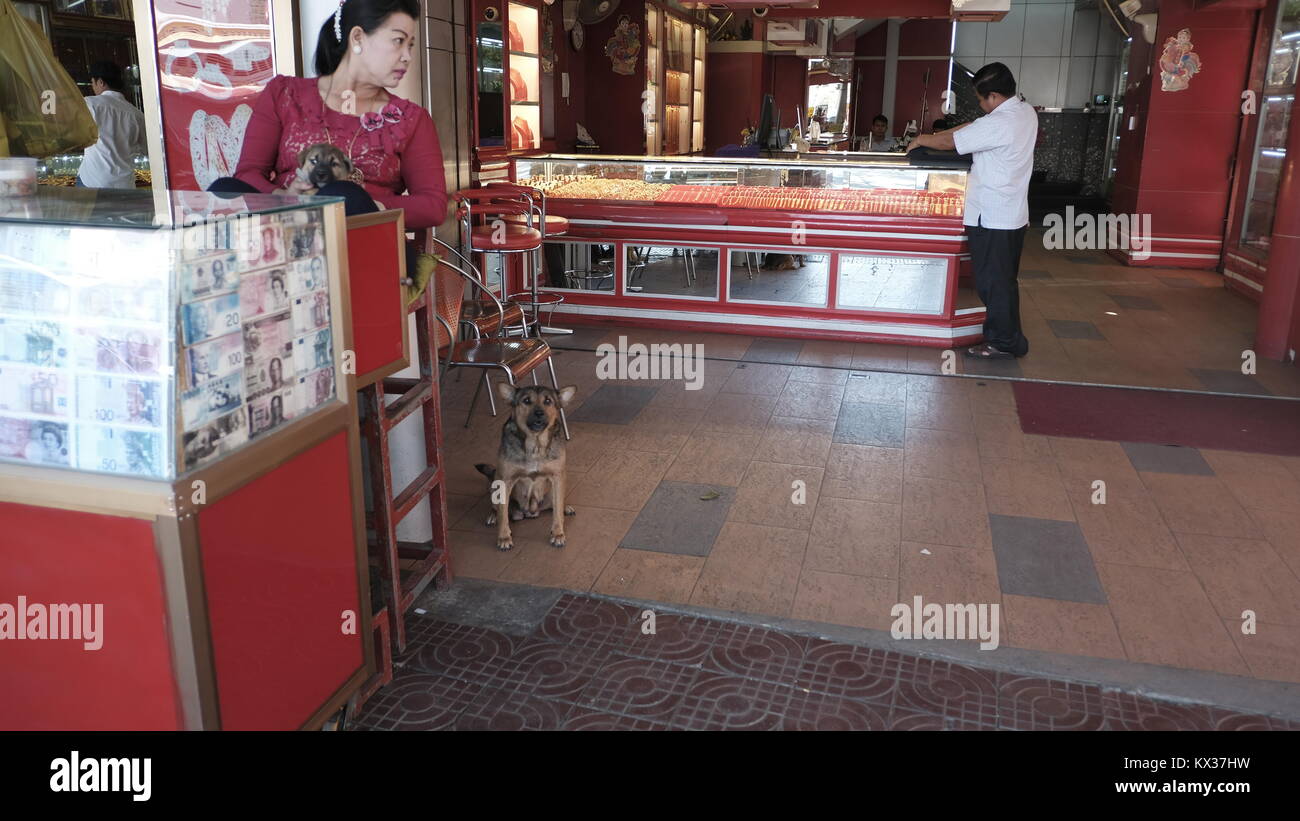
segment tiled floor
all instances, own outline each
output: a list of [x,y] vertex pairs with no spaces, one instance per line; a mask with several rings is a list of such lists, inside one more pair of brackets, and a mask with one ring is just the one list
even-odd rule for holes
[[1172,703],[1093,684],[999,671],[710,618],[663,612],[654,614],[653,633],[645,609],[582,595],[562,594],[528,626],[513,614],[508,626],[460,624],[427,616],[412,616],[409,629],[410,643],[392,682],[369,702],[351,726],[365,730],[1300,730],[1300,722],[1191,703]]
[[[1143,689],[1149,676],[1174,672],[1284,688],[1300,717],[1300,536],[1300,457],[1038,436],[1022,431],[1009,377],[1269,395],[1300,397],[1300,370],[1260,360],[1257,374],[1241,374],[1241,352],[1253,336],[1254,306],[1224,290],[1214,273],[1121,268],[1102,258],[1085,265],[1026,248],[1023,307],[1031,355],[1010,363],[957,360],[958,376],[941,376],[939,350],[879,344],[792,340],[654,330],[586,328],[555,340],[561,382],[579,388],[570,415],[568,545],[559,551],[548,546],[546,517],[514,524],[514,551],[499,553],[489,526],[486,482],[472,465],[494,460],[501,426],[481,399],[468,428],[461,428],[475,384],[471,374],[444,382],[443,399],[453,557],[458,576],[732,612],[755,621],[783,619],[888,632],[892,606],[918,595],[932,602],[1000,604],[1003,647],[1057,657],[1126,664],[1127,686]],[[601,726],[693,726],[718,719],[708,667],[686,675],[662,658],[650,676],[638,654],[611,649],[618,662],[585,701],[537,704],[528,722]],[[702,343],[705,357],[700,382],[599,379],[595,347],[623,335],[631,342]],[[971,712],[937,710],[891,689],[888,710],[836,704],[832,713],[895,727],[895,710],[916,710],[947,726],[1014,726],[999,699],[1021,686],[994,673],[969,673],[943,692],[981,692]],[[480,701],[501,697],[500,685],[481,681],[458,696],[466,708],[401,707],[425,722],[474,726],[493,719]],[[754,725],[789,726],[793,715],[820,715],[803,694],[779,709],[745,689]],[[656,677],[641,710],[614,709],[614,690]],[[1130,696],[1095,694],[1104,726],[1128,707]],[[445,685],[439,672],[416,673],[410,694]],[[505,658],[533,651],[512,637]]]
[[[917,594],[928,600],[1001,603],[1006,646],[1300,683],[1300,519],[1300,458],[1029,435],[1020,426],[1009,381],[859,370],[816,365],[743,362],[744,349],[732,340],[734,359],[705,361],[701,390],[689,391],[678,381],[616,383],[597,379],[595,353],[563,350],[556,357],[562,382],[577,384],[568,454],[571,504],[576,508],[564,550],[548,547],[546,517],[514,524],[514,551],[499,553],[485,521],[488,488],[473,464],[493,461],[501,422],[479,406],[469,429],[459,428],[474,385],[470,376],[444,385],[453,552],[458,575],[887,631],[891,605]],[[800,359],[850,364],[826,346],[809,353],[805,344]],[[627,332],[635,338],[670,341],[668,332]],[[1253,611],[1257,632],[1243,634],[1244,611]]]

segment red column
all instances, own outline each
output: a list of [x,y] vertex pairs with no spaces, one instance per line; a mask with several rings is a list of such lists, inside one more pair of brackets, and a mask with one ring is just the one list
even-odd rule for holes
[[1287,152],[1276,197],[1276,205],[1266,278],[1260,301],[1255,348],[1257,355],[1276,360],[1285,360],[1290,349],[1300,345],[1300,340],[1292,336],[1293,324],[1300,322],[1300,117],[1293,108],[1288,135]]

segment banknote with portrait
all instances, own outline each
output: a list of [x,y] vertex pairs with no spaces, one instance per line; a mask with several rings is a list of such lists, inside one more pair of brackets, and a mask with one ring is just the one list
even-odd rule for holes
[[83,424],[78,425],[76,436],[77,467],[83,470],[128,474],[146,477],[162,477],[165,473],[165,436],[162,432],[134,430],[105,425]]
[[81,420],[110,424],[124,424],[157,427],[163,423],[163,404],[168,393],[163,381],[117,376],[93,375],[79,375],[76,384],[76,416]]
[[74,362],[78,370],[147,375],[160,375],[164,367],[164,338],[161,330],[140,327],[105,325],[77,326],[73,338]]
[[73,395],[71,375],[66,371],[0,364],[0,413],[11,412],[18,414],[35,414],[45,416],[69,416],[73,410]]
[[235,409],[243,402],[243,373],[240,371],[219,379],[212,380],[182,393],[182,407],[183,429],[194,430],[210,421]]
[[183,342],[187,346],[226,334],[239,329],[241,321],[240,308],[240,298],[237,292],[201,300],[181,306]]

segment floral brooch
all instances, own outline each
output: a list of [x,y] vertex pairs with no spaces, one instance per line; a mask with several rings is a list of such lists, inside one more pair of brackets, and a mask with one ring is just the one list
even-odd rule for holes
[[395,124],[401,122],[403,115],[402,110],[393,103],[387,103],[380,112],[366,112],[361,117],[361,123],[363,128],[368,131],[373,131],[382,127],[386,124]]

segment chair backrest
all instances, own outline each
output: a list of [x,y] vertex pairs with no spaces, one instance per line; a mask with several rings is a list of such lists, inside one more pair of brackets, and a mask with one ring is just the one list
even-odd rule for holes
[[[440,262],[435,269],[433,280],[436,312],[452,329],[458,329],[460,320],[461,308],[464,299],[465,281],[460,273]],[[437,337],[437,349],[441,355],[450,342],[446,330],[439,322],[436,327]]]

